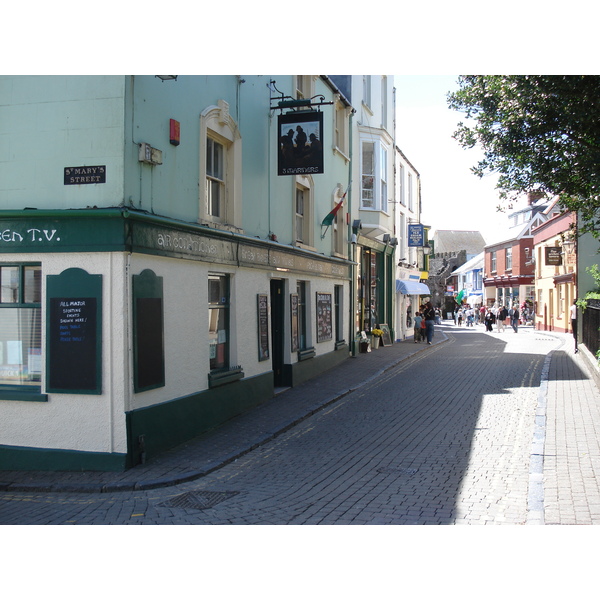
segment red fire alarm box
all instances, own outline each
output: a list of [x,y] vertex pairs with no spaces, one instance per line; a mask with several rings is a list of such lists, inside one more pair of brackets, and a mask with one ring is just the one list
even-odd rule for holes
[[175,146],[178,146],[180,143],[180,122],[170,118],[170,143]]

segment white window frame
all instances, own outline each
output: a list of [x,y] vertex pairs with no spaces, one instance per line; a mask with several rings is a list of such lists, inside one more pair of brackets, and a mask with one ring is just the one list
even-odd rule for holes
[[[314,198],[314,183],[311,176],[297,175],[295,179],[293,205],[294,208],[293,213],[294,217],[293,230],[293,239],[296,246],[309,249],[314,249],[314,227],[312,226],[313,220]],[[302,233],[303,240],[297,240],[297,222],[299,217],[296,211],[297,194],[300,189],[303,193],[303,207],[304,211],[302,217],[303,230]]]
[[[390,149],[380,140],[365,136],[360,141],[360,210],[368,210],[388,212],[388,198],[390,190],[389,171],[389,155]],[[373,172],[366,173],[364,170],[364,150],[365,144],[373,144]],[[366,205],[363,193],[365,189],[363,186],[364,179],[373,176],[372,189],[373,197],[371,206]]]
[[[241,210],[242,142],[241,135],[235,122],[230,116],[228,103],[220,99],[217,106],[209,106],[200,114],[200,127],[199,188],[199,222],[221,228],[241,231]],[[209,205],[209,181],[216,181],[207,172],[207,158],[209,139],[223,145],[223,172],[221,210],[219,216],[211,215]]]

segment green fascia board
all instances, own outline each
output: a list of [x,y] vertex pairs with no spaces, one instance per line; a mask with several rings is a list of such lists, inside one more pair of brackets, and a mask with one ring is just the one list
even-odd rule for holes
[[87,209],[0,211],[0,253],[113,252],[132,252],[267,269],[280,268],[317,274],[321,276],[347,279],[351,277],[350,261],[288,246],[248,235],[221,230],[198,224],[152,214],[125,207],[114,207],[102,209]]

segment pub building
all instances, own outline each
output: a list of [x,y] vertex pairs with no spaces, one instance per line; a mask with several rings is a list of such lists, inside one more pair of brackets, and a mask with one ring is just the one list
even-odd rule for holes
[[[13,119],[3,122],[3,133],[11,150],[9,174],[0,181],[0,283],[0,470],[123,470],[135,466],[273,397],[281,389],[296,385],[348,358],[353,331],[350,319],[353,268],[344,207],[335,237],[321,235],[320,222],[340,200],[348,184],[348,160],[324,143],[322,174],[277,175],[278,130],[271,114],[268,76],[178,76],[174,81],[152,76],[1,76]],[[349,115],[350,109],[328,78],[314,75],[309,84],[332,105],[323,106],[321,137],[332,140],[333,114]],[[293,95],[298,84],[295,75],[277,79],[277,88]]]

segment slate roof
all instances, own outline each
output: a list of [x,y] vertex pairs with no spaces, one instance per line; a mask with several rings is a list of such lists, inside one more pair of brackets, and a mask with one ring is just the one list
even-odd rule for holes
[[447,253],[458,252],[462,250],[466,250],[467,255],[476,255],[484,251],[485,241],[482,235],[479,231],[445,230],[437,230],[434,235],[433,239],[435,246],[435,253]]

